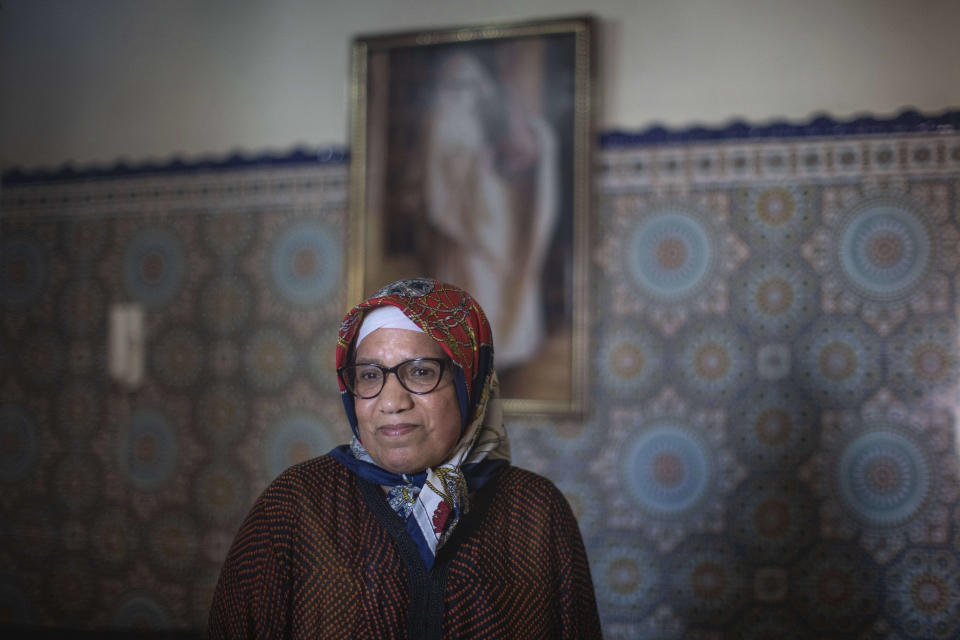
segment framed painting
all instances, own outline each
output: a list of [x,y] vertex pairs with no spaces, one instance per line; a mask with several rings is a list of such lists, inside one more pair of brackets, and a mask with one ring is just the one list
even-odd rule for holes
[[487,314],[493,330],[496,364],[507,414],[581,414],[585,409],[587,376],[587,254],[591,182],[594,20],[580,17],[360,36],[352,44],[351,116],[349,300],[359,300],[398,278],[426,275],[460,286],[473,294]]

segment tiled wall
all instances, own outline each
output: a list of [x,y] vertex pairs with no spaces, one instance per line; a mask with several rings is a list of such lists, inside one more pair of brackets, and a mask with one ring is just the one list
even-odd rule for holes
[[[947,130],[646,144],[608,143],[598,154],[591,242],[590,412],[584,421],[515,417],[508,422],[516,463],[553,478],[575,507],[589,551],[607,638],[948,638],[960,636],[960,506],[957,432],[960,283],[960,134]],[[268,481],[288,464],[324,452],[348,437],[331,367],[336,328],[345,308],[346,164],[334,161],[11,182],[2,191],[0,362],[0,621],[91,628],[145,626],[201,629],[219,566],[244,511]],[[105,377],[108,308],[126,300],[144,304],[149,348],[143,387],[127,391]]]

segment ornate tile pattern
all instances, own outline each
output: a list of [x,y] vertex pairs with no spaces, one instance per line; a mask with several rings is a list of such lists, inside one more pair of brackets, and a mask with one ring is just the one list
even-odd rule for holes
[[[571,500],[587,542],[607,638],[953,638],[960,632],[960,465],[958,459],[960,268],[960,134],[955,127],[910,121],[884,131],[834,131],[820,120],[802,134],[651,140],[609,135],[597,158],[597,202],[591,238],[591,409],[585,420],[511,419],[515,462],[552,478]],[[347,437],[332,369],[335,330],[345,307],[346,164],[303,158],[296,161],[65,176],[5,183],[0,224],[0,609],[5,621],[89,628],[202,628],[221,559],[250,502],[283,467],[327,450]],[[145,385],[132,394],[106,379],[106,319],[112,302],[143,302],[149,343]]]

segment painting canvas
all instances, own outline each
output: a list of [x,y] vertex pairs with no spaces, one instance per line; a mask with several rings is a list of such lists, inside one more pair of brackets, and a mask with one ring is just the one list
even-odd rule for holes
[[586,247],[590,184],[593,21],[588,16],[564,19],[357,37],[353,44],[349,296],[355,302],[397,278],[426,275],[461,286],[477,297],[493,327],[497,366],[507,413],[581,413],[584,407],[587,289]]

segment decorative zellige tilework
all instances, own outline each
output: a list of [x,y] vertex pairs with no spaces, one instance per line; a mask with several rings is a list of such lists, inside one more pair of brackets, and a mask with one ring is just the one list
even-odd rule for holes
[[[908,118],[855,130],[818,120],[802,130],[731,128],[731,136],[606,136],[596,159],[596,205],[591,221],[590,408],[584,419],[510,418],[514,462],[551,477],[569,498],[586,540],[607,638],[955,638],[960,636],[960,482],[958,464],[960,264],[960,133],[952,126]],[[89,628],[202,629],[220,563],[246,510],[268,481],[289,464],[328,450],[348,437],[332,369],[336,329],[346,305],[347,167],[342,155],[335,158],[63,175],[8,179],[2,190],[0,301],[0,610],[6,622]],[[105,377],[106,319],[111,303],[142,302],[149,345],[144,386],[134,393],[116,387]]]

